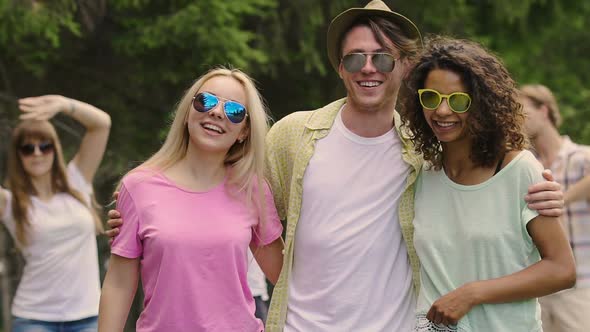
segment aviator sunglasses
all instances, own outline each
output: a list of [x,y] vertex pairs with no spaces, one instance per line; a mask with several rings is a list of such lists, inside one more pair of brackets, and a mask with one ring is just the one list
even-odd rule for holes
[[203,113],[209,112],[216,107],[223,101],[223,110],[227,119],[231,122],[235,124],[239,124],[248,116],[247,111],[245,106],[237,102],[220,97],[208,92],[200,92],[193,97],[193,106],[196,111]]
[[387,53],[349,53],[342,57],[341,61],[345,70],[351,73],[355,73],[360,71],[365,65],[370,56],[372,63],[378,71],[384,73],[393,71],[395,65],[396,59],[391,54]]
[[44,143],[34,144],[30,144],[32,143],[21,145],[19,148],[21,155],[26,156],[30,156],[34,154],[37,147],[39,150],[43,155],[46,155],[54,151],[54,144],[49,142],[42,142]]
[[471,103],[471,99],[468,93],[460,92],[455,92],[448,95],[439,93],[438,91],[431,89],[418,89],[419,97],[419,101],[423,108],[430,110],[434,110],[438,108],[442,102],[443,98],[447,98],[447,102],[449,107],[453,112],[458,113],[463,113],[467,111],[470,107]]

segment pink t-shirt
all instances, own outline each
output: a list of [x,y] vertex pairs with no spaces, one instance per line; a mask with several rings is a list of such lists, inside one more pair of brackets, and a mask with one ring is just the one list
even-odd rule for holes
[[144,307],[136,326],[137,332],[230,331],[257,332],[264,330],[262,322],[254,316],[255,305],[247,283],[247,252],[249,244],[266,245],[277,239],[282,234],[282,226],[278,217],[270,189],[265,184],[266,208],[266,224],[262,230],[257,212],[226,190],[225,182],[206,192],[194,192],[178,187],[162,174],[152,171],[138,170],[129,174],[123,179],[117,203],[117,207],[124,221],[121,231],[112,244],[112,253],[123,257],[140,259],[141,276],[144,293]]

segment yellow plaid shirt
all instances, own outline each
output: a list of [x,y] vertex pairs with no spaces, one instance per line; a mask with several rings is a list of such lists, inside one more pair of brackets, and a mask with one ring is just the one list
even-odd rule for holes
[[[282,331],[286,320],[288,296],[289,281],[293,263],[293,247],[295,230],[299,220],[302,201],[303,179],[306,168],[313,154],[316,140],[324,138],[329,132],[340,109],[346,102],[345,98],[331,103],[315,111],[297,112],[288,115],[273,126],[267,136],[267,177],[273,191],[275,203],[281,220],[286,221],[286,236],[283,266],[279,279],[274,289],[270,308],[267,319],[266,328],[268,332],[277,332]],[[399,114],[395,112],[394,124],[402,143],[402,156],[404,161],[411,166],[404,192],[400,199],[398,215],[403,237],[405,241],[413,273],[413,279],[414,289],[417,293],[419,289],[419,261],[413,245],[414,190],[413,186],[423,162],[422,157],[414,153],[412,143],[400,127],[401,122]]]

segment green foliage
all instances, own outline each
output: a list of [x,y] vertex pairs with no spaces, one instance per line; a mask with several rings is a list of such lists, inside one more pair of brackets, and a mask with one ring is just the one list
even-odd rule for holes
[[[501,54],[516,79],[522,83],[541,83],[551,88],[558,98],[564,117],[562,132],[570,135],[577,141],[590,144],[590,127],[584,119],[589,119],[590,110],[587,106],[590,102],[590,91],[587,83],[590,79],[590,63],[587,56],[590,51],[590,47],[587,42],[590,38],[590,25],[585,17],[590,13],[590,6],[588,2],[571,0],[554,1],[544,0],[530,0],[521,3],[522,8],[517,14],[498,22],[498,30],[487,38],[495,37],[490,45]],[[522,6],[525,2],[529,6]]]
[[152,2],[148,1],[118,1],[112,16],[118,31],[113,37],[113,48],[115,52],[129,58],[141,58],[136,69],[144,74],[139,79],[166,81],[174,83],[184,82],[188,79],[194,78],[205,69],[217,64],[224,64],[247,69],[254,65],[265,65],[268,61],[268,55],[256,46],[260,43],[255,31],[246,26],[248,22],[263,20],[273,11],[274,2],[270,0],[238,0],[224,1],[203,0],[195,1]]
[[18,60],[19,64],[34,74],[40,74],[44,70],[47,63],[53,61],[59,57],[58,50],[61,44],[61,33],[65,31],[76,36],[80,35],[79,24],[74,20],[75,0],[57,0],[49,2],[35,2],[0,0],[0,47],[3,51],[3,57],[13,57]]

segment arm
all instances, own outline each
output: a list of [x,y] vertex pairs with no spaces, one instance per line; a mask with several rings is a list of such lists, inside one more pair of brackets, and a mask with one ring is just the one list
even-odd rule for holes
[[566,205],[579,201],[583,200],[590,201],[590,175],[589,175],[584,177],[584,178],[573,185],[567,191],[564,196],[564,200]]
[[[281,236],[283,229],[278,215],[273,196],[273,193],[268,183],[263,181],[264,198],[265,202],[264,207],[265,223],[260,222],[253,230],[253,237],[250,246],[250,250],[253,254],[259,266],[269,281],[274,285],[278,280],[282,268],[283,260],[283,253],[284,243]],[[267,235],[262,238],[261,235]]]
[[249,246],[257,262],[267,278],[273,285],[276,284],[280,274],[283,263],[283,241],[281,237],[279,237],[271,243],[265,246],[259,247],[253,244]]
[[564,196],[559,183],[555,182],[552,174],[550,170],[544,170],[542,174],[546,181],[534,184],[529,186],[528,193],[525,197],[525,200],[531,210],[536,210],[541,215],[552,217],[559,217],[563,214],[564,200]]
[[540,261],[518,272],[498,278],[468,283],[436,300],[427,315],[428,319],[436,323],[455,324],[476,305],[484,304],[513,302],[547,295],[563,289],[572,287],[575,283],[576,275],[575,265],[571,249],[558,219],[554,217],[547,217],[539,215],[527,224],[527,229],[540,253],[542,258]]
[[108,138],[111,125],[111,119],[109,115],[103,111],[89,104],[76,100],[57,95],[47,95],[43,96],[24,98],[19,100],[19,108],[25,113],[20,116],[21,120],[33,119],[40,120],[48,120],[60,112],[71,117],[79,122],[85,127],[86,131],[82,139],[79,150],[73,159],[76,165],[88,182],[91,183],[104,154]]
[[4,216],[5,210],[8,203],[8,201],[6,193],[3,191],[5,190],[1,185],[0,187],[0,219]]
[[106,332],[123,331],[132,302],[137,288],[139,276],[139,259],[129,259],[113,254],[110,259],[107,273],[103,285],[100,300],[99,310],[98,329],[99,332]]

